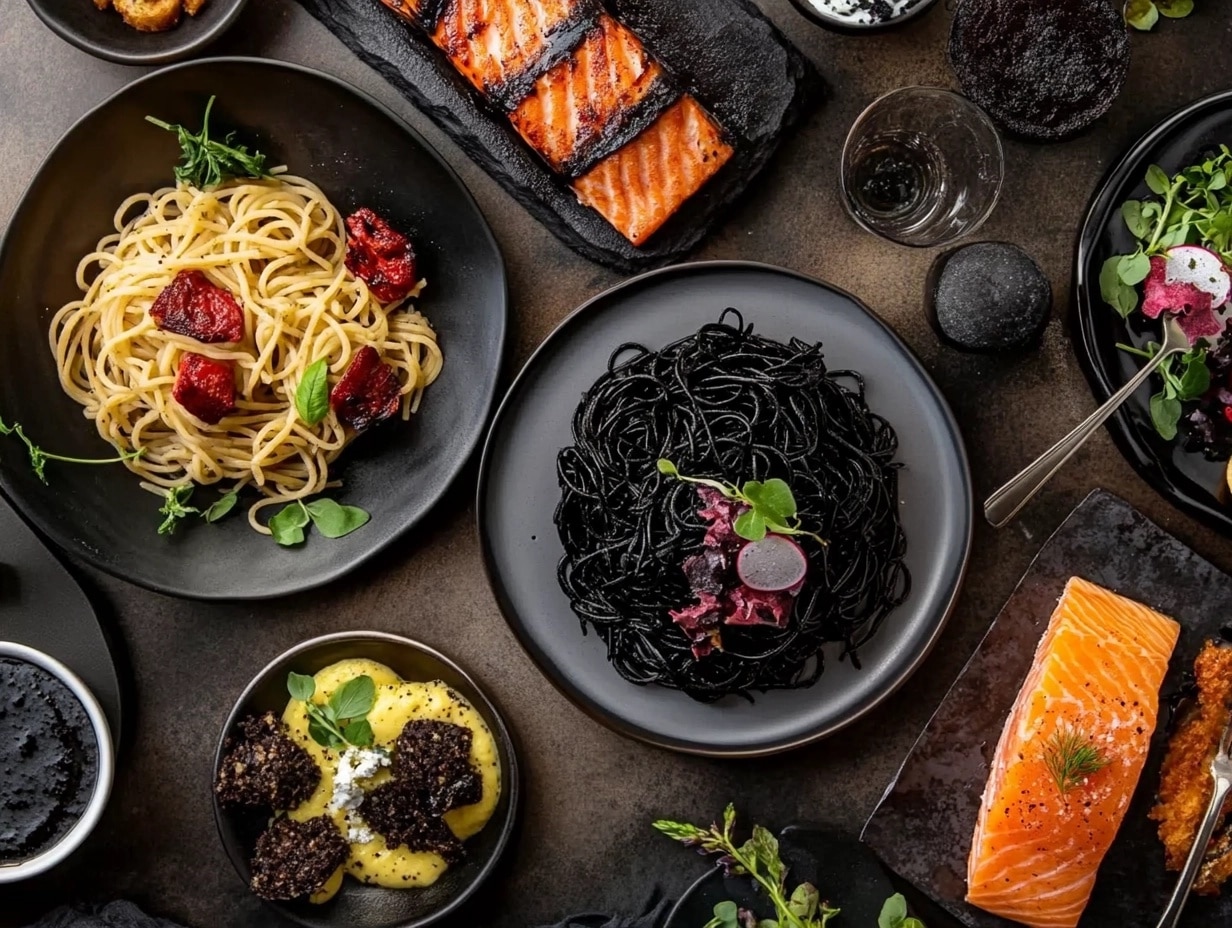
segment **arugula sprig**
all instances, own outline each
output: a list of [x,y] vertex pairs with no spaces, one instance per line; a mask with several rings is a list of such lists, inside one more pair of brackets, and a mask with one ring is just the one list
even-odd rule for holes
[[146,120],[159,128],[176,133],[182,150],[181,162],[174,169],[176,180],[203,190],[219,185],[228,178],[245,177],[260,178],[268,176],[266,169],[266,156],[234,141],[235,133],[228,133],[221,141],[210,138],[209,119],[216,96],[211,96],[206,104],[201,132],[195,134],[182,125],[175,124],[147,115]]
[[376,690],[374,680],[368,675],[357,676],[338,687],[324,704],[313,701],[316,690],[316,682],[313,676],[289,672],[287,680],[287,689],[292,698],[301,702],[309,719],[308,733],[317,743],[325,747],[339,749],[349,746],[368,747],[373,744],[374,737],[370,722],[366,718],[375,703]]
[[1124,7],[1124,17],[1128,24],[1139,31],[1149,31],[1156,25],[1161,15],[1167,18],[1177,19],[1189,16],[1194,11],[1194,0],[1127,0]]
[[324,536],[331,539],[344,537],[360,528],[370,520],[370,515],[363,508],[342,505],[329,498],[318,498],[306,504],[299,499],[284,507],[269,520],[268,526],[275,541],[282,546],[293,546],[303,543],[306,538],[305,530],[311,523]]
[[108,459],[88,459],[56,454],[45,450],[30,439],[25,433],[23,426],[19,423],[6,424],[0,417],[0,436],[14,435],[25,445],[32,470],[41,482],[48,483],[45,471],[47,462],[54,461],[66,463],[90,465],[119,463],[141,457],[145,451],[144,446]]
[[716,490],[727,498],[741,502],[748,507],[733,523],[733,529],[738,536],[750,541],[760,541],[769,533],[785,535],[803,535],[813,539],[824,547],[828,542],[812,532],[802,529],[797,514],[797,504],[789,485],[777,477],[763,482],[753,480],[747,481],[740,487],[711,479],[686,476],[680,473],[674,463],[667,459],[658,459],[657,466],[659,472],[685,482],[706,486]]

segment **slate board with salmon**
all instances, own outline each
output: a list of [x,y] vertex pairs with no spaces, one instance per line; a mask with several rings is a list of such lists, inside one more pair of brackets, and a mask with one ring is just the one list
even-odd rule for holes
[[[1232,580],[1114,495],[1096,490],[1077,508],[1045,544],[913,748],[893,784],[866,825],[862,838],[891,869],[934,900],[969,928],[1008,928],[1014,923],[965,903],[969,854],[997,743],[1067,582],[1078,576],[1176,619],[1182,631],[1161,690],[1162,707],[1141,778],[1117,835],[1100,868],[1079,928],[1117,928],[1155,924],[1175,884],[1176,874],[1164,870],[1164,849],[1148,814],[1154,802],[1171,722],[1169,709],[1205,640],[1222,638],[1232,620]],[[1232,924],[1232,895],[1191,899],[1181,924],[1185,928]]]
[[748,0],[299,0],[355,52],[437,122],[475,160],[570,247],[596,261],[622,271],[640,270],[680,259],[696,247],[769,160],[788,131],[821,95],[822,83],[816,70]]

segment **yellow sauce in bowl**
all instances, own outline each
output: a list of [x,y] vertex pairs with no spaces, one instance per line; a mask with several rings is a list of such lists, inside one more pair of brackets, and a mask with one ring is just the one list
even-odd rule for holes
[[[482,780],[482,794],[478,803],[449,811],[442,818],[460,841],[477,834],[492,817],[501,793],[501,771],[496,741],[480,714],[463,697],[440,681],[406,682],[387,666],[374,661],[353,658],[330,665],[313,676],[317,687],[312,701],[324,705],[336,689],[355,677],[367,674],[376,685],[376,700],[367,717],[374,733],[373,747],[391,749],[406,723],[415,720],[433,720],[466,727],[473,735],[470,763]],[[311,900],[324,903],[340,889],[344,872],[365,883],[391,888],[425,887],[432,884],[447,870],[447,863],[435,852],[411,852],[404,846],[389,848],[381,835],[373,832],[370,841],[351,841],[349,860]],[[286,814],[298,822],[326,814],[335,820],[344,836],[348,834],[347,809],[329,809],[334,792],[334,777],[341,752],[319,745],[308,733],[308,716],[301,701],[291,699],[282,715],[290,738],[307,750],[321,770],[321,780],[311,798]],[[386,766],[364,782],[367,787],[378,786],[392,775]],[[362,803],[357,811],[362,818]]]

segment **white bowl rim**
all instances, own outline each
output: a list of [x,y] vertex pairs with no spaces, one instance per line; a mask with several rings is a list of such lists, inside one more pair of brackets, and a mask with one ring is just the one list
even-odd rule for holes
[[81,679],[62,663],[44,652],[12,641],[0,640],[0,658],[12,658],[28,662],[50,673],[64,683],[81,704],[91,723],[97,746],[98,768],[92,795],[82,815],[59,841],[35,856],[14,864],[0,864],[0,884],[20,881],[45,872],[68,858],[86,839],[100,820],[109,798],[114,777],[115,759],[114,748],[109,726],[101,706],[93,694]]

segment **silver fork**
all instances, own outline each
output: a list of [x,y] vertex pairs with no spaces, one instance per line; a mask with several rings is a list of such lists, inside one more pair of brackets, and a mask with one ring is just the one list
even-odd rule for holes
[[1195,840],[1174,892],[1156,928],[1174,928],[1178,924],[1184,907],[1201,866],[1219,819],[1220,813],[1232,789],[1232,759],[1228,756],[1232,742],[1232,722],[1230,722],[1221,739],[1218,751],[1211,764],[1211,771],[1214,787],[1210,803],[1196,835]]

